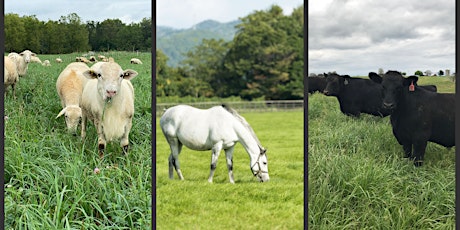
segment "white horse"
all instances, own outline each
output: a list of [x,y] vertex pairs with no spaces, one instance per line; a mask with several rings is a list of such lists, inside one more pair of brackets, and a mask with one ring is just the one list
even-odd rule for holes
[[269,181],[267,156],[266,151],[261,145],[253,130],[243,117],[239,115],[236,111],[224,105],[220,106],[216,106],[206,110],[199,109],[185,105],[179,105],[167,109],[160,120],[160,125],[164,135],[170,146],[171,152],[169,159],[169,178],[173,180],[173,167],[174,167],[180,179],[184,179],[180,169],[180,165],[178,157],[183,145],[193,150],[203,151],[212,149],[210,174],[208,180],[212,184],[213,177],[217,164],[217,160],[221,150],[225,150],[227,164],[230,183],[234,183],[233,172],[233,154],[235,143],[240,142],[246,150],[250,158],[250,167],[253,174],[262,182]]

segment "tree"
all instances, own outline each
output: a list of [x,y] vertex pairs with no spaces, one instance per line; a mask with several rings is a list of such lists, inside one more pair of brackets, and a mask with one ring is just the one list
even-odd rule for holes
[[424,76],[422,71],[418,70],[416,71],[415,71],[414,75],[420,76]]
[[27,39],[26,32],[24,25],[24,21],[20,18],[18,14],[6,14],[4,18],[4,27],[5,39],[4,43],[5,47],[5,51],[10,52],[14,51],[18,52],[19,51],[20,52],[25,49],[25,40]]

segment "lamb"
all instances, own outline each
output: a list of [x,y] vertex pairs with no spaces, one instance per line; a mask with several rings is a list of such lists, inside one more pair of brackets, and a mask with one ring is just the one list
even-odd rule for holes
[[136,58],[132,58],[130,61],[131,64],[143,64],[140,59]]
[[55,59],[56,63],[62,63],[63,62],[61,58],[57,58]]
[[102,60],[106,58],[104,55],[98,55],[98,57],[101,61]]
[[85,86],[88,80],[82,73],[90,69],[86,64],[79,62],[73,62],[68,65],[60,74],[57,80],[56,84],[56,88],[61,101],[62,109],[56,117],[56,119],[65,114],[65,121],[67,126],[67,130],[75,135],[76,135],[76,130],[82,116],[82,111],[80,107],[80,104],[84,86]]
[[14,52],[11,53],[7,56],[9,57],[13,60],[14,60],[16,65],[17,71],[20,77],[22,77],[26,75],[28,67],[28,64],[31,62],[32,56],[36,56],[37,55],[29,50],[24,50],[24,51],[18,54]]
[[94,56],[90,56],[89,61],[92,62],[97,62],[96,57]]
[[42,64],[42,62],[39,57],[35,56],[31,56],[31,61],[29,62],[33,63],[37,63]]
[[16,98],[15,93],[15,86],[16,84],[19,80],[19,76],[18,74],[16,65],[14,61],[10,58],[6,56],[4,58],[4,79],[5,95],[6,97],[6,90],[8,86],[11,86],[12,88],[13,97]]
[[84,57],[77,57],[76,60],[76,62],[80,62],[89,63],[91,62],[86,58]]
[[123,71],[119,64],[112,62],[99,62],[91,67],[91,69],[83,73],[86,77],[90,79],[84,88],[81,104],[83,114],[82,118],[81,133],[82,140],[86,135],[86,123],[87,119],[91,120],[95,126],[98,134],[98,152],[100,157],[103,157],[104,151],[107,143],[119,139],[124,154],[128,153],[129,140],[128,136],[132,125],[132,118],[134,114],[134,89],[130,81],[139,74],[135,71],[130,69]]
[[43,60],[42,66],[51,66],[50,61],[49,60],[45,60],[44,62]]

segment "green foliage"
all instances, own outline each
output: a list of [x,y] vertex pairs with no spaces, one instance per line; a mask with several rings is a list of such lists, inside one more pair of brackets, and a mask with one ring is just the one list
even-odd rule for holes
[[151,51],[151,32],[152,30],[151,19],[144,18],[140,23],[133,23],[127,26],[118,19],[107,19],[102,22],[98,22],[90,21],[84,24],[79,16],[74,13],[62,17],[57,21],[40,22],[35,16],[25,16],[21,17],[17,14],[9,13],[5,15],[5,50],[8,52],[20,52],[25,49],[29,49],[36,53],[46,54],[50,54],[80,52],[85,52],[89,50],[100,51],[118,50],[133,51],[137,50],[144,51]]
[[[193,50],[186,53],[186,59],[182,62],[182,66],[174,68],[169,68],[167,73],[158,76],[157,80],[162,83],[157,87],[157,96],[169,96],[176,95],[180,96],[211,97],[215,96],[220,97],[238,96],[247,100],[263,97],[268,100],[303,99],[303,30],[304,26],[303,17],[303,6],[298,7],[291,15],[283,15],[282,9],[275,5],[266,11],[257,11],[240,19],[241,23],[236,26],[237,32],[232,41],[228,42],[222,39],[203,39],[200,45],[196,46]],[[164,59],[163,53],[157,52],[158,59]],[[169,41],[171,45],[175,45],[179,42]]]
[[157,118],[156,145],[157,162],[156,167],[156,210],[157,216],[156,221],[158,229],[303,229],[304,212],[303,141],[303,112],[273,112],[269,113],[241,113],[253,128],[262,144],[267,150],[270,178],[270,182],[260,183],[250,172],[248,155],[240,143],[235,146],[233,171],[236,184],[230,185],[225,160],[225,153],[221,153],[215,173],[213,184],[207,183],[210,161],[210,151],[193,151],[184,147],[180,155],[181,170],[186,180],[179,181],[176,174],[172,181],[168,176],[168,157],[170,152],[169,147],[159,127],[159,118]]
[[420,76],[424,76],[423,72],[419,70],[418,70],[416,71],[415,71],[414,75]]
[[381,118],[365,115],[358,119],[346,116],[341,113],[337,99],[319,94],[314,94],[309,97],[308,130],[308,229],[427,229],[455,229],[455,148],[448,149],[433,143],[428,143],[423,167],[415,168],[412,162],[403,158],[403,150],[392,134],[389,117]]
[[[135,70],[140,74],[132,80],[135,90],[135,114],[133,118],[133,125],[130,135],[130,151],[128,156],[124,156],[117,140],[108,144],[104,158],[100,159],[97,153],[97,135],[93,124],[89,123],[85,140],[66,132],[64,118],[55,118],[62,108],[55,87],[57,77],[69,62],[75,58],[75,53],[60,56],[65,62],[60,64],[53,62],[49,68],[36,63],[30,63],[27,76],[19,79],[15,100],[8,91],[5,98],[5,114],[8,118],[5,122],[5,170],[4,174],[5,184],[5,229],[151,229],[151,119],[151,53],[140,53],[137,57],[143,60],[144,65],[133,65],[128,62],[136,54],[124,52],[117,52],[110,55],[125,69],[130,68]],[[54,60],[58,55],[38,55],[43,60]],[[99,175],[92,172],[96,166],[100,169]]]

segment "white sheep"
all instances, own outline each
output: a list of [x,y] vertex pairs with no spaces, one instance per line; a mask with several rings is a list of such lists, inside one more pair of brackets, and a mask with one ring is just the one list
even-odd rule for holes
[[140,59],[136,58],[132,58],[130,61],[131,64],[143,64]]
[[10,58],[6,56],[4,58],[4,81],[5,97],[6,95],[7,87],[9,86],[13,87],[12,88],[13,97],[15,98],[15,86],[19,80],[19,76],[18,74],[16,65],[14,61]]
[[48,60],[44,60],[42,64],[42,66],[51,66],[50,61]]
[[129,140],[128,136],[132,125],[132,118],[134,114],[134,89],[130,81],[139,74],[135,71],[130,69],[123,71],[119,64],[112,62],[100,62],[93,65],[90,70],[84,72],[83,74],[90,79],[86,85],[83,91],[81,106],[83,114],[82,118],[81,135],[83,140],[86,135],[86,119],[91,120],[95,126],[98,134],[98,148],[99,156],[103,157],[104,151],[107,143],[115,140],[120,139],[120,144],[125,154],[128,153]]
[[36,56],[37,55],[29,50],[24,50],[24,51],[18,54],[13,52],[8,55],[8,57],[12,58],[15,62],[18,74],[22,77],[26,75],[28,67],[28,64],[31,62],[32,56]]
[[65,114],[65,122],[66,122],[68,131],[76,134],[76,130],[82,116],[82,111],[80,107],[80,103],[84,87],[89,80],[82,74],[90,68],[86,64],[79,62],[73,62],[68,65],[60,74],[57,80],[56,85],[56,89],[61,101],[62,109],[56,117],[57,118]]
[[89,61],[92,62],[97,62],[96,57],[94,56],[90,56]]
[[42,64],[42,62],[39,57],[35,56],[31,56],[31,61],[29,62],[33,63],[37,63]]
[[56,63],[62,63],[63,62],[61,58],[57,58],[55,59]]
[[98,57],[101,61],[102,60],[106,58],[104,55],[98,55]]

